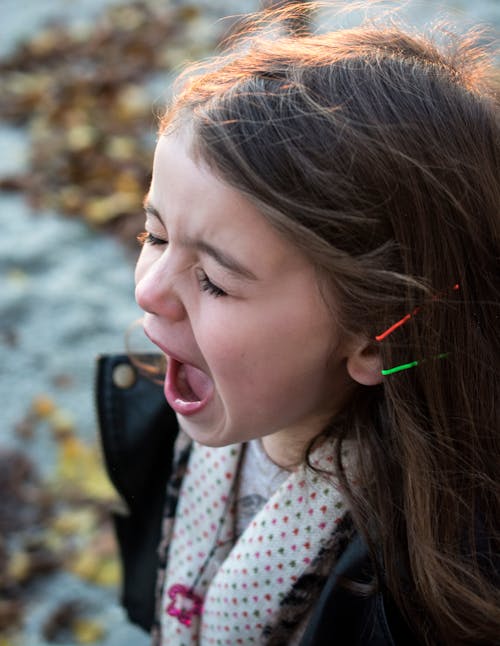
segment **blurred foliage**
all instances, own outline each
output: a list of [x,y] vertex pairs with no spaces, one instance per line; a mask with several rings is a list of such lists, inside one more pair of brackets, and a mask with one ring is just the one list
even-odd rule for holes
[[92,25],[76,27],[54,24],[37,33],[32,39],[19,45],[9,57],[0,62],[0,119],[29,129],[31,145],[29,167],[25,174],[0,178],[0,190],[23,190],[35,209],[48,208],[68,215],[83,217],[91,226],[111,228],[132,242],[142,223],[142,200],[149,183],[157,121],[149,84],[155,78],[166,92],[173,71],[178,71],[184,62],[202,57],[211,51],[221,36],[222,23],[217,24],[194,5],[184,4],[173,7],[170,3],[149,0],[110,7]]
[[[41,478],[25,452],[8,450],[0,451],[0,565],[0,640],[0,644],[16,643],[15,638],[22,625],[29,585],[39,576],[64,570],[94,585],[117,587],[121,574],[109,512],[123,510],[123,506],[105,475],[99,449],[83,442],[78,438],[70,414],[60,409],[50,397],[41,395],[34,399],[25,417],[17,427],[17,431],[25,441],[34,440],[37,434],[49,433],[56,446],[56,465],[49,478]],[[78,600],[70,600],[57,607],[47,620],[44,629],[46,639],[55,643],[69,643],[94,643],[104,636],[105,629]]]

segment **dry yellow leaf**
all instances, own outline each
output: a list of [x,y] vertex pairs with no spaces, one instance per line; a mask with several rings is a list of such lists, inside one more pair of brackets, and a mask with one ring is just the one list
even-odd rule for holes
[[70,128],[67,132],[67,144],[69,149],[75,151],[83,150],[92,146],[96,141],[99,134],[96,128],[90,125],[82,124]]
[[185,64],[189,57],[185,46],[173,46],[169,44],[162,49],[157,55],[158,63],[167,69],[176,70]]
[[95,225],[103,224],[115,218],[124,213],[130,213],[139,210],[141,201],[139,196],[134,193],[120,193],[105,197],[92,199],[85,205],[84,212],[85,218],[91,223]]
[[35,415],[40,418],[46,418],[53,414],[56,410],[56,406],[54,400],[49,396],[45,394],[40,394],[33,399],[31,407],[32,410]]
[[97,523],[96,512],[90,508],[83,509],[78,509],[61,512],[51,523],[53,531],[61,535],[66,536],[75,534],[82,535],[88,534],[95,530]]
[[114,587],[118,586],[121,580],[121,568],[117,556],[102,558],[92,550],[92,546],[88,545],[85,549],[81,551],[70,559],[66,564],[66,568],[75,575],[86,581],[99,585],[104,586]]
[[55,50],[60,42],[61,38],[61,32],[56,28],[47,27],[34,35],[30,41],[30,49],[33,54],[41,56],[48,54]]
[[45,531],[44,536],[44,541],[45,545],[50,552],[54,554],[62,555],[66,549],[67,551],[67,538],[62,534],[50,528]]
[[120,92],[117,98],[117,104],[115,109],[118,111],[117,116],[125,120],[141,117],[148,113],[151,113],[151,103],[143,87],[131,84],[124,87]]
[[134,197],[142,192],[142,188],[136,176],[133,172],[127,171],[123,171],[117,175],[114,183],[114,187],[115,191],[119,194],[135,194]]
[[64,494],[106,503],[116,503],[119,499],[117,493],[111,484],[105,471],[99,449],[82,441],[74,433],[61,433],[57,435],[58,445],[58,456],[52,484],[60,492]]
[[110,503],[116,503],[120,501],[118,494],[109,480],[99,460],[89,471],[83,487],[83,489],[89,498],[96,501],[100,501]]
[[64,212],[75,213],[81,210],[84,198],[80,188],[74,185],[70,185],[62,188],[58,196],[60,205]]
[[91,644],[102,640],[105,634],[105,630],[102,624],[98,621],[86,618],[76,618],[72,627],[72,631],[75,639],[78,644]]
[[119,161],[126,161],[132,159],[137,153],[137,148],[135,140],[131,137],[119,136],[111,137],[106,148],[106,154],[113,159]]
[[118,558],[108,558],[100,562],[99,567],[93,576],[92,581],[97,584],[103,586],[116,587],[120,584],[121,578],[121,567]]
[[98,556],[90,550],[86,549],[78,553],[67,562],[67,569],[74,574],[87,581],[93,581],[99,568],[100,560]]
[[30,573],[30,560],[25,551],[15,551],[10,557],[7,567],[7,577],[17,583],[21,583],[27,579]]
[[75,428],[75,423],[72,414],[65,410],[56,408],[50,416],[49,421],[52,432],[57,436],[65,436],[74,432]]

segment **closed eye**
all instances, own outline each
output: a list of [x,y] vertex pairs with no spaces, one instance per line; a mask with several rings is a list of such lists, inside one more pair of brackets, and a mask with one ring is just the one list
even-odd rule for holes
[[140,245],[143,246],[146,244],[155,245],[163,245],[168,244],[168,241],[157,237],[150,233],[146,231],[141,233],[136,237]]
[[207,292],[215,297],[223,296],[227,296],[227,293],[212,282],[204,271],[200,271],[198,278],[201,290]]

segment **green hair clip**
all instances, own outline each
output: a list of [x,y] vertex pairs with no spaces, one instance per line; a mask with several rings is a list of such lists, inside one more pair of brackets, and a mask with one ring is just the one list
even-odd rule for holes
[[[382,369],[380,373],[384,376],[392,374],[415,367],[422,363],[426,361],[426,358],[421,360],[417,360],[404,364],[399,365],[388,369]],[[450,353],[442,353],[431,358],[435,359],[440,359],[448,357]]]

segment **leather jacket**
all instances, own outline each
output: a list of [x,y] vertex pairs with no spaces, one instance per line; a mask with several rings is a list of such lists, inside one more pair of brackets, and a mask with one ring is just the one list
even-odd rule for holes
[[[98,419],[105,462],[111,480],[127,506],[128,515],[115,515],[114,520],[124,571],[122,602],[131,621],[148,631],[153,623],[156,574],[158,567],[157,547],[160,539],[162,513],[177,427],[176,417],[166,402],[161,387],[139,373],[126,355],[102,356],[97,361],[96,395]],[[333,643],[348,646],[410,646],[418,643],[410,626],[406,624],[387,591],[382,589],[368,596],[358,596],[340,583],[345,576],[351,581],[368,582],[373,578],[373,568],[367,548],[360,536],[356,534],[335,565],[315,606],[300,646],[325,646]]]

